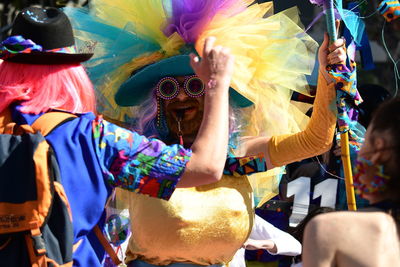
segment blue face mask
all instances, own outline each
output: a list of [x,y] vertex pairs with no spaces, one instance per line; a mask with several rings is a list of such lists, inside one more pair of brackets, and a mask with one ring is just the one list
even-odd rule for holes
[[[390,177],[384,173],[384,166],[380,164],[381,165],[375,165],[370,161],[359,155],[356,161],[356,167],[354,176],[354,180],[353,182],[356,193],[362,196],[365,192],[371,194],[384,192],[387,186],[387,183]],[[371,177],[369,182],[365,183],[361,182],[360,178],[362,175]]]

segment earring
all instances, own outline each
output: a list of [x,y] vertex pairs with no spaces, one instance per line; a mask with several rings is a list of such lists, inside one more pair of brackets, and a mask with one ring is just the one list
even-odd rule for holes
[[160,128],[162,116],[163,116],[162,113],[161,101],[160,97],[157,96],[157,120],[156,125],[158,129]]
[[161,98],[157,96],[157,117],[156,126],[159,136],[161,139],[165,139],[168,136],[169,132],[169,131],[164,114],[162,106],[162,100]]

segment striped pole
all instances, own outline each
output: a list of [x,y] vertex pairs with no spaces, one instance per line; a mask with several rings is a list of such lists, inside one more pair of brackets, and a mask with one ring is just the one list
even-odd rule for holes
[[[341,158],[343,166],[345,179],[346,194],[348,209],[354,211],[357,209],[356,205],[354,189],[352,172],[350,156],[349,142],[348,131],[345,132],[340,135],[341,141]],[[326,0],[324,3],[324,8],[326,13],[326,17],[327,29],[330,39],[331,43],[337,40],[337,35],[335,27],[334,2],[334,0]]]

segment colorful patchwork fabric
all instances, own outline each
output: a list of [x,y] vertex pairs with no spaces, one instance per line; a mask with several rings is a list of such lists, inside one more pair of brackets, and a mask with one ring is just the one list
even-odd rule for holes
[[[370,193],[385,192],[389,179],[390,181],[390,176],[385,173],[383,165],[374,165],[371,161],[366,159],[360,156],[357,158],[353,184],[355,189],[355,193],[361,196],[366,193]],[[373,170],[374,175],[372,179],[367,183],[360,181],[361,176],[367,174],[365,172]]]
[[362,135],[358,134],[357,126],[358,113],[354,106],[359,105],[362,101],[361,97],[358,92],[357,88],[356,71],[356,67],[354,62],[351,62],[351,66],[350,69],[343,65],[338,65],[328,66],[328,72],[334,81],[337,94],[337,98],[336,103],[338,111],[338,119],[339,133],[349,132],[349,143],[357,152],[364,140]]
[[390,22],[400,17],[400,4],[398,0],[384,0],[379,4],[378,9],[379,13],[385,18],[387,22]]
[[102,170],[106,178],[111,185],[121,187],[137,193],[146,194],[150,196],[168,200],[171,196],[191,156],[191,150],[184,149],[182,146],[176,145],[168,146],[158,140],[154,139],[149,140],[144,137],[108,122],[99,117],[93,123],[93,131],[96,149],[101,161],[106,163]]
[[60,53],[71,54],[75,54],[76,52],[76,48],[73,44],[73,46],[58,48],[46,50],[43,50],[43,52]]
[[0,43],[0,59],[5,59],[9,58],[18,54],[28,54],[34,52],[32,51],[40,52],[63,53],[76,53],[75,46],[72,46],[47,50],[43,50],[42,46],[38,45],[29,39],[25,39],[21,36],[17,35],[18,36],[13,36],[9,37]]
[[254,173],[267,171],[266,161],[263,155],[264,154],[260,154],[255,156],[237,157],[229,156],[226,161],[223,173],[226,175],[239,176],[246,175],[250,175]]

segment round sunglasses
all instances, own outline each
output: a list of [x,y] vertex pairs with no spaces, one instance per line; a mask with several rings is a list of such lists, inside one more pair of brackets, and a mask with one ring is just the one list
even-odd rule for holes
[[[180,86],[178,81],[173,77],[164,77],[158,82],[157,87],[157,95],[161,98],[167,100],[175,98],[179,94]],[[204,95],[205,91],[205,86],[203,82],[199,77],[195,75],[185,76],[185,80],[183,86],[185,93],[190,97],[196,98]]]

